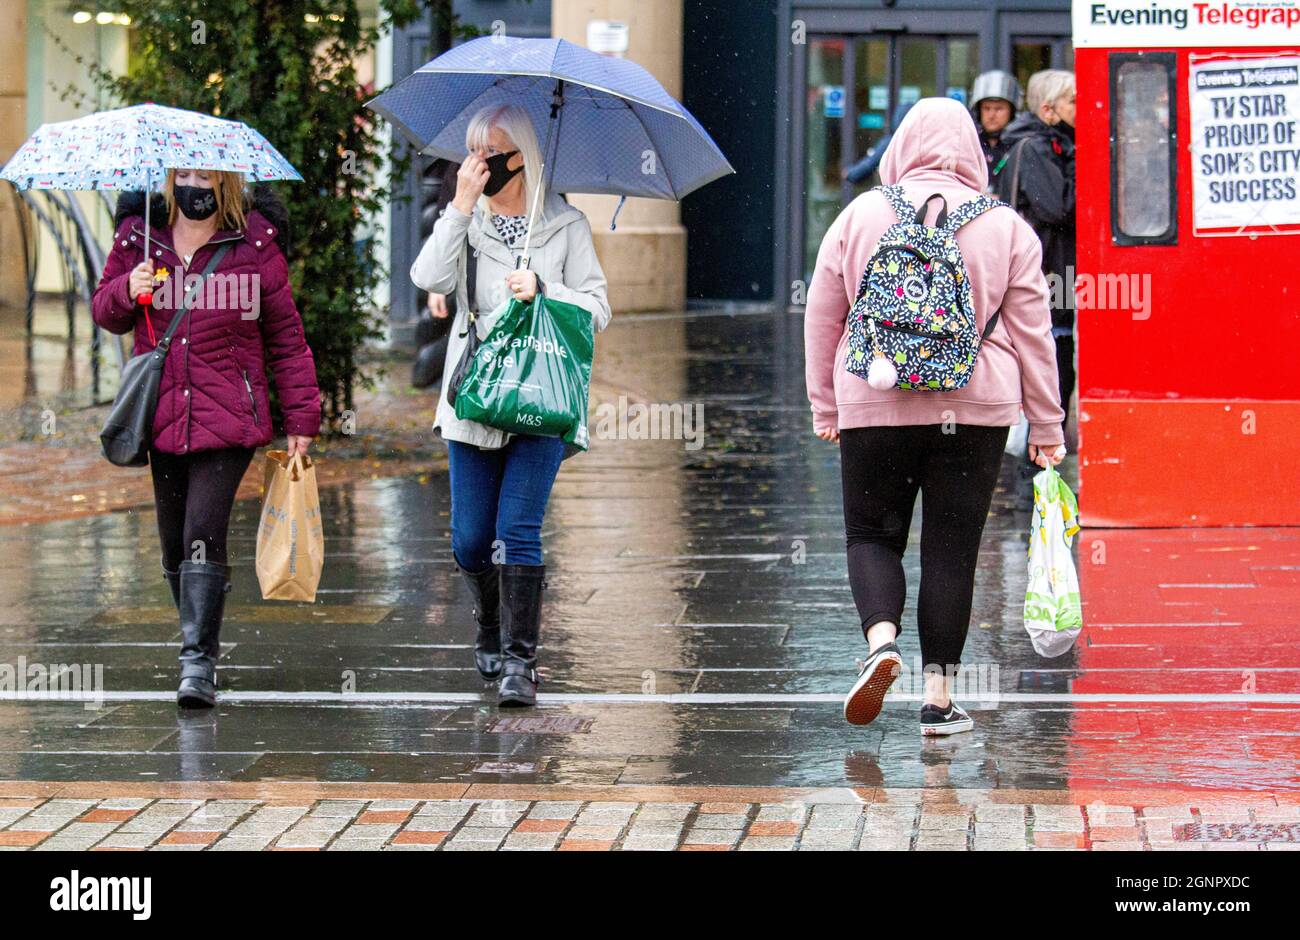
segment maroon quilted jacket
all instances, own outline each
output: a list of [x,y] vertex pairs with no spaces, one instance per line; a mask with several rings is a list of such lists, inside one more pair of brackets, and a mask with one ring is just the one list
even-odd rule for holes
[[[277,241],[281,226],[256,208],[248,213],[245,231],[219,230],[185,267],[173,247],[170,227],[151,226],[150,253],[156,268],[189,277],[200,275],[221,243],[231,246],[175,335],[165,363],[153,432],[154,447],[165,453],[180,454],[230,447],[259,447],[272,441],[272,429],[266,367],[274,377],[283,411],[285,433],[312,437],[320,431],[321,407],[313,356],[305,341],[301,319],[292,298],[286,261]],[[151,341],[144,308],[131,300],[128,293],[129,271],[143,260],[143,200],[137,196],[131,204],[141,214],[124,213],[120,202],[114,243],[93,299],[93,318],[99,326],[118,335],[134,329],[134,355],[148,352],[165,332],[184,292],[164,284],[156,287],[150,319],[154,337]],[[151,219],[167,219],[156,196]]]

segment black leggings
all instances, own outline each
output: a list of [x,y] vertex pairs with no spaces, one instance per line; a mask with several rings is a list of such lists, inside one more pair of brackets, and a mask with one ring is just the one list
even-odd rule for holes
[[959,664],[969,625],[975,572],[981,538],[998,475],[1009,428],[965,425],[939,425],[842,429],[840,438],[844,505],[850,583],[864,632],[876,622],[891,621],[900,628],[906,588],[902,562],[918,489],[922,495],[921,573],[917,618],[923,668],[955,669]]
[[163,564],[168,570],[176,571],[183,560],[223,564],[227,563],[227,532],[230,513],[238,487],[251,461],[254,451],[246,448],[229,448],[179,455],[149,451]]

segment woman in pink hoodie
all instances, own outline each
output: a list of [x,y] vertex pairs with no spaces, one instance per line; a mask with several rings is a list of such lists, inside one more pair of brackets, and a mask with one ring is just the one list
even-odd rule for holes
[[[918,489],[922,496],[921,579],[917,618],[925,685],[920,730],[928,735],[970,730],[971,718],[950,697],[967,634],[979,546],[1008,432],[1023,409],[1030,423],[1029,458],[1044,466],[1064,457],[1063,430],[1047,285],[1040,267],[1041,247],[1033,230],[1010,208],[999,204],[957,229],[956,238],[969,276],[978,330],[982,336],[996,312],[1001,314],[981,345],[967,385],[950,391],[875,388],[845,368],[849,334],[847,319],[866,266],[884,232],[899,219],[884,194],[875,189],[856,198],[831,225],[820,248],[805,315],[806,381],[816,436],[840,445],[850,584],[870,653],[843,707],[846,719],[858,725],[874,720],[903,661],[896,645],[906,588],[902,561]],[[919,101],[896,131],[880,167],[883,184],[900,184],[907,201],[918,208],[934,193],[942,196],[949,213],[986,190],[987,172],[977,132],[967,112],[956,100],[933,98]],[[939,199],[928,204],[937,217]]]

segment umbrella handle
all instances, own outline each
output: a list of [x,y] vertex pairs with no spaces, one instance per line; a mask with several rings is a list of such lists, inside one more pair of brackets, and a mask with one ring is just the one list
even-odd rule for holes
[[[150,206],[152,193],[151,189],[152,179],[151,168],[146,168],[146,186],[144,196],[145,205],[144,234],[144,260],[149,261],[150,236],[151,232],[150,223]],[[137,298],[140,304],[146,307],[152,306],[154,293],[150,290],[141,292]]]
[[531,209],[529,215],[523,251],[517,263],[517,269],[527,268],[530,259],[529,250],[532,232],[536,218],[537,211],[544,184],[546,163],[543,161],[533,196]]

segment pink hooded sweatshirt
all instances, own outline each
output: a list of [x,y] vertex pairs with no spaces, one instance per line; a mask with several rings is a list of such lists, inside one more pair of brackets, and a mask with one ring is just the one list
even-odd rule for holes
[[[848,341],[847,317],[864,270],[885,230],[898,220],[883,194],[867,191],[849,204],[832,224],[821,245],[805,312],[806,383],[816,429],[938,424],[951,420],[965,424],[1009,427],[1018,423],[1021,407],[1030,422],[1029,443],[1052,446],[1064,441],[1047,283],[1041,269],[1041,246],[1032,228],[1010,207],[992,208],[959,229],[956,236],[971,280],[978,328],[982,332],[991,316],[1001,308],[1001,318],[981,348],[970,380],[964,388],[947,392],[875,389],[844,368]],[[988,174],[974,123],[964,107],[953,99],[929,98],[917,102],[896,131],[880,164],[882,182],[902,185],[909,202],[916,207],[934,192],[943,195],[950,213],[985,189]],[[932,225],[939,208],[935,199],[926,222]]]

